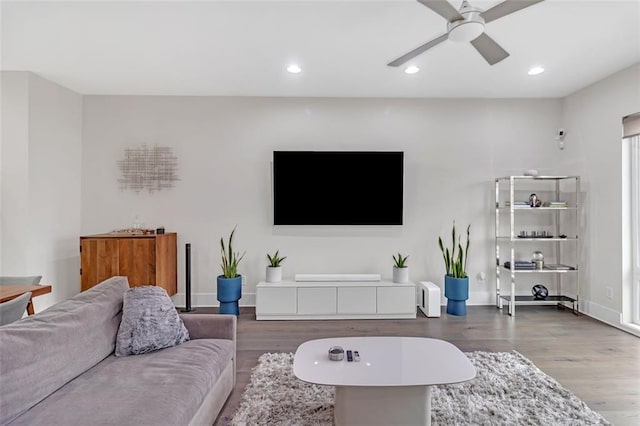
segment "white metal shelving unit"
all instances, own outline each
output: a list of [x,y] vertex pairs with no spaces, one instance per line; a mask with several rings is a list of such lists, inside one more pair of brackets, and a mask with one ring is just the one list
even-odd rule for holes
[[[576,176],[508,176],[495,179],[495,239],[496,261],[496,306],[501,309],[506,302],[509,314],[515,316],[515,305],[556,305],[560,308],[570,307],[575,314],[579,314],[579,295],[580,291],[578,257],[580,252],[579,243],[579,214],[580,178]],[[516,257],[516,251],[535,246],[554,253],[554,265],[562,265],[568,269],[553,269],[549,266],[539,269],[516,269]],[[554,280],[555,290],[543,299],[537,299],[532,295],[518,294],[517,281],[523,278],[535,278],[539,276]],[[516,227],[522,226],[525,217],[531,226],[536,226],[536,219],[546,225],[546,235],[542,237],[522,236]],[[544,204],[539,207],[529,207],[516,205],[516,201],[528,201],[530,192],[536,193],[536,191],[543,193],[552,198],[546,200],[542,197]],[[563,293],[563,281],[571,276],[574,291],[567,294]],[[501,286],[502,273],[508,274],[510,285],[506,293]],[[548,202],[559,200],[567,201],[567,206],[549,207]],[[508,231],[501,220],[501,216],[507,216],[506,221]],[[507,198],[500,195],[508,191]],[[565,256],[570,263],[564,264]],[[507,259],[510,263],[509,267],[505,266]],[[571,251],[570,258],[565,255]]]

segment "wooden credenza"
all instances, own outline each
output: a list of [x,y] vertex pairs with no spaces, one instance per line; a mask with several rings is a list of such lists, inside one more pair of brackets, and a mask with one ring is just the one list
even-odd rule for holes
[[170,296],[177,293],[177,233],[171,233],[152,235],[142,235],[118,234],[114,233],[85,236],[80,236],[81,280],[81,290],[84,291],[113,276],[127,276],[130,286],[154,285],[164,288]]

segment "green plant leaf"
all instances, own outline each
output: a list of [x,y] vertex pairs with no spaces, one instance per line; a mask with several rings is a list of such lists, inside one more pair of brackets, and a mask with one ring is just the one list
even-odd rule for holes
[[246,253],[244,253],[240,256],[238,252],[233,252],[233,238],[237,225],[233,229],[229,236],[228,243],[226,246],[223,238],[220,239],[220,243],[222,260],[221,265],[223,276],[226,278],[234,278],[239,276],[237,272],[238,265]]
[[445,247],[442,238],[438,236],[438,245],[443,255],[446,270],[446,274],[455,278],[464,278],[468,276],[466,271],[467,267],[468,255],[470,244],[470,224],[467,228],[467,239],[464,250],[461,241],[461,235],[457,234],[455,224],[455,220],[453,223],[451,234],[452,241],[451,248]]
[[279,256],[279,250],[278,249],[273,256],[267,254],[267,259],[268,257],[270,263],[269,266],[272,267],[279,267],[283,260],[287,258],[286,256],[282,257]]
[[455,221],[453,222],[452,233],[452,245],[451,258],[454,259],[455,257],[455,252],[456,238],[456,234]]
[[467,266],[468,254],[470,243],[470,223],[467,228],[467,240],[466,244],[465,253],[464,268],[466,274]]
[[398,268],[402,268],[406,265],[409,255],[403,257],[399,251],[396,258],[396,255],[392,255],[394,262],[394,266]]

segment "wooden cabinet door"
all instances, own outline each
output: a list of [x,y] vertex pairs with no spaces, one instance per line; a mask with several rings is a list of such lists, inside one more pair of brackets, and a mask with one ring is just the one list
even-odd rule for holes
[[118,244],[119,275],[127,276],[130,287],[156,284],[156,249],[155,238],[122,238],[117,240]]
[[177,294],[177,267],[176,263],[177,255],[177,237],[175,233],[156,235],[156,285],[165,289],[170,296]]
[[104,239],[99,238],[97,239],[81,239],[81,291],[87,290],[100,282],[118,274],[118,241],[115,239],[104,238]]

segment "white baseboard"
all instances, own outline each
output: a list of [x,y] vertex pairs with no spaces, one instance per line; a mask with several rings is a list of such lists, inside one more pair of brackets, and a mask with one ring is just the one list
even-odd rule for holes
[[[581,313],[589,316],[597,320],[634,335],[640,337],[640,326],[632,324],[627,324],[622,322],[622,314],[614,310],[590,301],[583,301],[581,304]],[[198,293],[192,295],[192,307],[215,307],[220,306],[215,293]],[[495,294],[491,292],[470,292],[470,296],[467,305],[471,306],[494,305],[495,301]],[[256,293],[244,293],[239,302],[240,306],[256,306]],[[179,293],[171,297],[176,307],[185,307],[185,293]],[[447,301],[442,290],[441,305],[445,306]]]
[[581,304],[581,312],[597,320],[634,335],[640,337],[640,327],[632,324],[625,324],[622,320],[622,313],[596,303],[589,301],[583,301]]
[[[495,305],[495,294],[492,292],[470,292],[467,306],[490,306]],[[197,307],[215,307],[219,306],[216,293],[196,293],[192,295],[192,306]],[[239,302],[239,306],[256,306],[256,293],[248,293],[243,291],[243,295]],[[175,306],[181,307],[185,306],[185,293],[178,293],[172,297]],[[446,306],[447,300],[444,296],[444,290],[441,288],[441,306]]]
[[[473,292],[469,291],[469,298],[467,301],[467,306],[486,306],[495,305],[495,294],[491,292]],[[447,299],[444,295],[444,287],[441,290],[441,305],[446,307],[447,303]]]
[[[198,293],[192,294],[192,298],[191,302],[193,307],[218,307],[219,305],[216,293]],[[243,292],[242,297],[239,301],[239,306],[255,306],[256,300],[256,293],[247,293]],[[175,306],[180,307],[184,307],[186,303],[185,294],[183,293],[178,293],[172,297]]]
[[622,317],[621,313],[614,310],[593,302],[589,301],[583,301],[581,304],[581,311],[585,314],[606,323],[611,325],[618,326],[621,324]]
[[640,325],[633,324],[629,323],[622,323],[619,327],[620,329],[638,337],[640,337]]
[[482,292],[470,292],[468,302],[467,300],[467,305],[477,305],[475,306],[482,305],[495,305],[495,292],[488,292],[484,291]]

